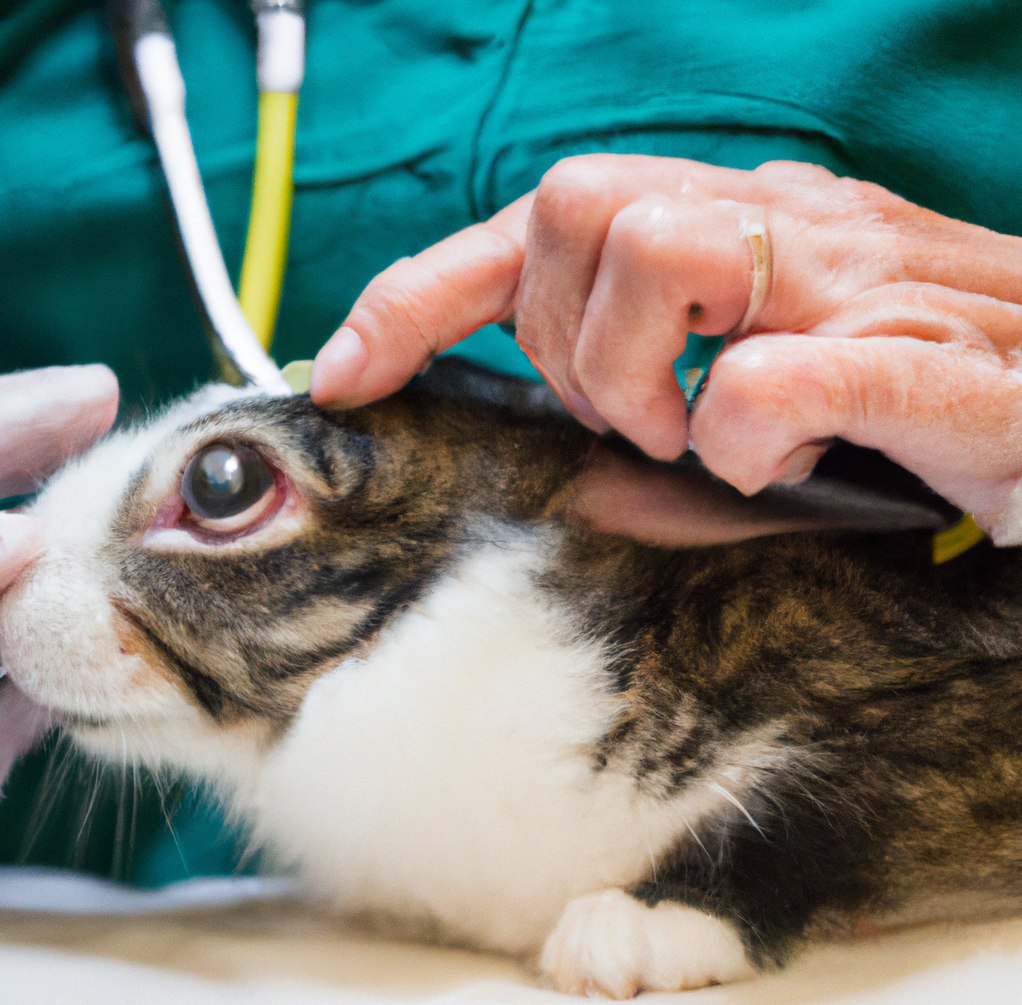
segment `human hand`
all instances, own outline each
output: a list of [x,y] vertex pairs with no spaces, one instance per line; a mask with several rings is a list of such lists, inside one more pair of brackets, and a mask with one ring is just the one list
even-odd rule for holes
[[[118,387],[115,375],[104,365],[44,368],[0,376],[0,498],[32,491],[40,481],[77,452],[82,451],[112,426],[118,406]],[[0,676],[0,787],[17,757],[29,749],[50,725],[50,714],[19,691],[9,680]],[[28,515],[0,511],[0,591],[7,588],[38,554],[43,542],[40,522]]]
[[[1022,472],[1022,394],[1013,364],[1022,334],[1022,240],[941,217],[867,183],[841,179],[813,166],[775,162],[748,173],[660,157],[595,155],[565,160],[548,172],[539,188],[491,218],[389,268],[370,283],[342,328],[320,353],[313,374],[313,397],[319,404],[357,404],[393,391],[438,353],[482,325],[515,316],[518,337],[558,395],[580,420],[600,432],[612,426],[655,458],[672,459],[691,443],[709,468],[748,494],[774,482],[804,478],[834,436],[879,449],[920,476],[1008,544],[1022,531],[1022,500],[1009,503]],[[672,368],[689,330],[704,335],[733,333],[749,306],[754,273],[751,252],[740,231],[741,221],[765,224],[773,249],[773,283],[745,338],[722,354],[690,417]]]
[[[107,367],[99,365],[32,370],[0,376],[0,498],[29,492],[69,457],[83,450],[111,427],[117,412],[118,390],[116,378]],[[25,514],[0,512],[0,590],[5,589],[37,554],[42,544],[39,521]]]

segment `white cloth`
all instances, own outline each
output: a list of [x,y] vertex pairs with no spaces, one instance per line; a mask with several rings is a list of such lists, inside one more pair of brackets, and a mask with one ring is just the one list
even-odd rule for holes
[[[0,910],[0,1000],[6,1005],[299,1005],[462,1005],[466,1003],[521,1005],[570,1005],[579,1001],[542,989],[524,965],[502,957],[390,940],[344,927],[333,918],[309,906],[278,899],[248,899],[254,888],[239,886],[235,905],[224,907],[225,887],[213,885],[215,908],[196,909],[197,887],[171,895],[189,908],[168,913],[86,915]],[[855,942],[816,945],[783,971],[743,983],[674,995],[648,995],[641,1000],[649,1005],[792,1005],[1014,1005],[1022,999],[1022,919],[978,924],[926,926]],[[67,903],[81,907],[80,893],[70,894]]]

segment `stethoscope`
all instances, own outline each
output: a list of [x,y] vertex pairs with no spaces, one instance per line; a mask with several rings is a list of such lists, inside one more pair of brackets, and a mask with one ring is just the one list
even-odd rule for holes
[[286,261],[293,194],[293,165],[298,94],[304,77],[306,27],[302,0],[251,0],[258,31],[257,75],[259,104],[255,167],[249,223],[238,293],[232,287],[207,202],[185,113],[185,88],[167,18],[159,0],[107,0],[123,80],[139,127],[150,134],[158,151],[190,277],[220,360],[240,381],[272,394],[292,394],[293,386],[269,356],[278,311]]
[[[269,356],[278,310],[286,260],[293,190],[293,165],[297,100],[304,74],[305,38],[304,0],[251,0],[258,27],[257,80],[260,94],[255,167],[249,225],[237,297],[232,288],[207,204],[185,114],[185,88],[167,18],[159,0],[107,0],[122,76],[139,126],[150,133],[158,149],[191,279],[219,355],[242,380],[273,393],[289,393],[297,383],[292,374],[282,373]],[[676,375],[690,407],[725,339],[690,336],[685,353],[674,363]]]

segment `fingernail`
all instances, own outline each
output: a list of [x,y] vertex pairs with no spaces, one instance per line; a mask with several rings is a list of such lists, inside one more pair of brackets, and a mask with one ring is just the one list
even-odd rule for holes
[[0,513],[0,589],[6,588],[40,551],[43,545],[42,522],[34,517],[12,513]]
[[355,330],[345,326],[340,328],[320,350],[315,359],[312,371],[310,390],[313,400],[322,405],[341,404],[351,392],[356,381],[368,365],[369,355],[366,345]]
[[805,444],[792,452],[784,461],[775,482],[785,485],[796,485],[805,481],[810,475],[816,464],[826,451],[828,446],[817,444]]

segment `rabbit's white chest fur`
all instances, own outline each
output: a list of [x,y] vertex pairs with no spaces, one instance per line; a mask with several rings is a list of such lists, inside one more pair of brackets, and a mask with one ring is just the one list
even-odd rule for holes
[[639,796],[633,780],[622,773],[593,771],[593,745],[610,725],[620,700],[607,689],[599,644],[567,644],[568,626],[544,603],[529,575],[538,562],[534,542],[527,539],[482,548],[397,623],[366,661],[350,659],[314,684],[286,738],[267,758],[244,799],[258,836],[301,870],[319,893],[329,894],[341,908],[439,922],[449,934],[510,951],[537,950],[571,899],[594,890],[636,884],[677,835],[681,820],[694,820],[720,800],[709,788],[671,802]]

